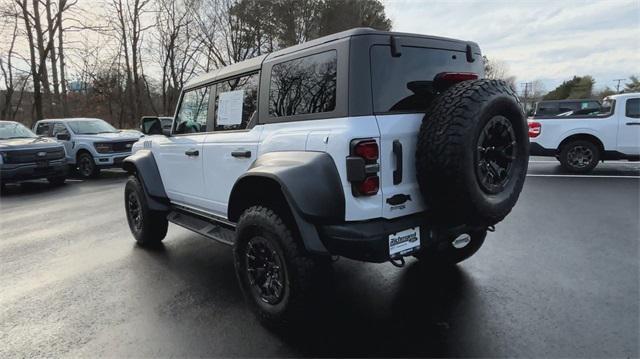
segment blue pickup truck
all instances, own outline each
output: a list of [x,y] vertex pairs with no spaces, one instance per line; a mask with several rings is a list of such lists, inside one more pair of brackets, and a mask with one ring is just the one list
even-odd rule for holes
[[65,182],[67,171],[67,164],[64,146],[53,140],[39,137],[26,127],[17,122],[9,121],[0,121],[0,184],[35,179],[45,178],[54,185],[59,185]]

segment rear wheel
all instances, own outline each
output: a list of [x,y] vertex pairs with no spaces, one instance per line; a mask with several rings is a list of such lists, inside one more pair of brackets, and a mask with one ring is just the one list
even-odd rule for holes
[[243,293],[252,310],[264,325],[280,328],[300,321],[308,312],[307,306],[311,296],[312,275],[318,268],[317,263],[294,238],[295,230],[289,225],[274,210],[261,206],[254,206],[246,210],[239,219],[236,229],[237,238],[234,247],[235,269]]
[[600,158],[600,150],[594,143],[584,140],[576,140],[568,143],[562,146],[560,154],[560,161],[563,167],[567,170],[574,173],[586,173],[592,171],[597,165]]
[[135,176],[130,176],[125,186],[125,209],[130,230],[138,244],[143,245],[151,245],[159,243],[165,238],[167,232],[168,224],[166,217],[166,213],[162,211],[154,211],[149,208],[145,198],[142,186],[139,181]]
[[77,156],[77,172],[80,177],[85,178],[89,178],[96,177],[100,174],[100,170],[95,163],[93,156],[87,152],[83,152]]
[[526,175],[529,154],[528,127],[517,95],[505,82],[494,80],[477,80],[462,82],[450,88],[436,98],[425,115],[419,134],[416,161],[417,178],[424,198],[443,223],[458,224],[492,225],[502,220],[513,208],[522,189]]

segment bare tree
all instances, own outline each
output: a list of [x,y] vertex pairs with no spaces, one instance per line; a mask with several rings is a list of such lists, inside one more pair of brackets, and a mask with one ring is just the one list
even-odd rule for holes
[[[3,98],[0,109],[0,120],[13,120],[21,104],[26,86],[28,77],[20,76],[16,80],[15,72],[20,71],[15,68],[13,61],[15,56],[15,47],[18,36],[19,24],[19,14],[16,10],[15,6],[12,6],[2,12],[3,17],[10,20],[12,28],[8,47],[7,51],[0,56],[0,72],[4,81],[5,91],[4,89]],[[14,96],[17,88],[18,90],[18,100],[15,106],[15,111],[11,111],[14,106]]]
[[142,17],[146,14],[148,6],[151,0],[111,0],[110,6],[115,12],[112,22],[113,27],[120,42],[120,46],[123,51],[126,77],[126,89],[132,116],[134,118],[139,118],[144,110],[142,107],[143,91],[143,79],[141,78],[142,66],[142,61],[140,52],[142,43],[142,36],[145,30],[153,25],[143,26],[142,21]]
[[191,16],[194,10],[191,6],[193,2],[186,1],[156,0],[157,11],[155,29],[156,37],[153,46],[156,50],[157,61],[161,69],[160,87],[162,96],[162,111],[165,115],[173,112],[180,90],[188,80],[192,78],[199,68],[198,61],[202,52],[200,46],[202,39],[194,36],[193,31],[194,20]]

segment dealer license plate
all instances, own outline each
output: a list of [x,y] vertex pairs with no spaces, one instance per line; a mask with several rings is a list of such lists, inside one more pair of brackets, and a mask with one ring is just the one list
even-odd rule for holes
[[416,251],[420,248],[420,227],[417,227],[405,230],[389,235],[389,251],[390,257],[393,257],[407,254]]

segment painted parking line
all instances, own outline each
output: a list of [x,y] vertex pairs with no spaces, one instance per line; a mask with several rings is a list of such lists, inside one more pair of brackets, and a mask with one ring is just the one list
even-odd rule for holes
[[571,175],[551,174],[527,174],[527,177],[556,177],[579,178],[621,178],[640,179],[640,176],[636,176],[614,175]]
[[[640,166],[637,162],[621,161],[607,161],[603,163],[599,163],[598,165],[617,164],[621,164],[633,166]],[[529,163],[542,163],[555,164],[560,165],[560,162],[551,160],[547,161],[543,160],[530,160]]]
[[66,179],[66,182],[84,182],[84,180],[76,179]]

